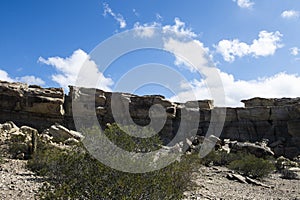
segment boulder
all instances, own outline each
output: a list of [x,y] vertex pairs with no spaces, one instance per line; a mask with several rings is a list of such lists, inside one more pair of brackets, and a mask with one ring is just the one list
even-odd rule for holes
[[232,142],[230,146],[231,150],[231,152],[237,152],[241,151],[253,154],[257,157],[274,156],[274,153],[269,147],[263,146],[256,144],[248,142]]
[[[45,130],[44,130],[42,134],[45,135],[45,134],[50,136],[52,141],[55,142],[63,142],[70,138],[75,138],[73,139],[79,140],[83,139],[83,135],[78,132],[70,130],[61,125],[57,124],[53,125],[49,128]],[[49,140],[49,137],[48,138]]]
[[275,165],[278,170],[286,169],[296,167],[294,168],[300,167],[300,165],[296,162],[289,160],[289,159],[282,156],[280,156],[280,157],[276,159]]
[[8,123],[0,124],[0,133],[3,137],[4,135],[2,142],[8,144],[9,148],[9,152],[13,158],[22,159],[26,159],[30,157],[36,150],[37,146],[37,139],[38,131],[35,129],[27,126],[23,126],[19,128],[12,122],[6,122]]
[[3,124],[0,124],[0,141],[4,142],[5,140],[10,139],[11,135],[11,133],[18,132],[19,130],[19,129],[14,123],[10,121],[11,122],[7,122]]

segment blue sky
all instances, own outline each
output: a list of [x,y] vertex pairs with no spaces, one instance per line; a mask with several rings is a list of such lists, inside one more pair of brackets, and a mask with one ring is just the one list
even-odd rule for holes
[[[148,26],[164,28],[169,27],[176,31],[183,31],[204,47],[217,67],[224,86],[226,105],[231,106],[240,106],[239,100],[256,96],[267,97],[295,97],[300,96],[300,67],[300,2],[293,0],[202,0],[180,1],[174,0],[132,1],[70,0],[46,0],[42,1],[34,0],[23,1],[9,0],[1,0],[0,5],[0,80],[18,81],[41,85],[45,87],[65,87],[70,84],[74,84],[74,78],[82,62],[97,45],[112,36],[135,27],[144,28]],[[188,66],[177,65],[175,56],[164,52],[154,51],[145,51],[130,54],[119,59],[102,75],[102,83],[100,88],[107,90],[113,90],[115,84],[124,73],[138,65],[154,62],[165,64],[175,69],[187,78],[194,90],[198,99],[212,98],[204,87],[201,77],[196,75]],[[154,85],[144,87],[136,91],[137,94],[161,94],[172,99],[178,96],[185,100],[189,99],[190,95],[189,91],[183,91],[178,94],[172,94],[166,89]]]

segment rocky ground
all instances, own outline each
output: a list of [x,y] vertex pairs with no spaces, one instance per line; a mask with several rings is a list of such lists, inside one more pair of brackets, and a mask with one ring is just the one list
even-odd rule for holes
[[21,200],[30,199],[37,199],[38,190],[42,185],[45,179],[36,175],[25,167],[27,161],[23,160],[9,159],[5,158],[4,161],[0,166],[0,200],[16,200],[23,199]]
[[[292,180],[282,179],[279,173],[274,173],[262,180],[258,181],[243,177],[224,167],[210,166],[212,167],[200,166],[193,172],[191,180],[192,187],[185,193],[185,200],[198,199],[258,199],[262,200],[267,199],[281,199],[300,200],[300,179]],[[40,177],[26,169],[26,164],[25,155],[35,150],[37,130],[24,126],[19,128],[11,122],[0,125],[0,155],[2,158],[0,164],[0,200],[5,199],[13,200],[26,199],[38,199],[38,194],[39,188],[46,182],[44,177]],[[39,139],[54,145],[53,148],[59,148],[54,141],[64,139],[64,145],[80,140],[80,135],[59,125],[55,125],[47,129],[40,135]],[[254,144],[246,143],[241,143],[235,142],[230,149],[239,148],[243,148],[254,154],[266,153],[270,153],[268,148]],[[196,143],[192,141],[191,150],[196,149]],[[300,169],[299,166],[295,168],[300,178]],[[219,140],[216,136],[209,139],[215,139],[217,145]],[[18,150],[10,151],[17,147]],[[11,150],[9,144],[13,145]],[[13,158],[21,158],[19,159],[11,159]]]
[[226,177],[233,172],[225,167],[208,167],[202,166],[199,170],[194,172],[192,180],[196,187],[189,191],[185,192],[186,197],[185,200],[200,199],[220,199],[235,199],[239,200],[242,199],[246,199],[253,200],[258,199],[262,200],[269,199],[275,200],[276,199],[280,200],[284,199],[291,200],[300,200],[300,180],[289,180],[280,178],[280,174],[276,173],[271,174],[269,177],[264,179],[260,182],[266,186],[259,186],[254,184],[242,183],[232,180],[230,180]]
[[[300,180],[288,180],[280,178],[280,175],[275,173],[261,181],[266,186],[260,186],[252,184],[242,183],[227,178],[228,174],[232,174],[232,171],[224,167],[208,167],[202,166],[199,170],[195,170],[192,180],[194,187],[190,189],[190,191],[185,192],[186,197],[185,200],[200,199],[247,199],[251,200],[258,199],[262,200],[265,199],[278,199],[300,200]],[[38,199],[38,191],[44,182],[44,178],[36,175],[32,172],[25,168],[26,162],[25,160],[8,159],[6,157],[0,168],[0,199],[6,200],[33,199]]]

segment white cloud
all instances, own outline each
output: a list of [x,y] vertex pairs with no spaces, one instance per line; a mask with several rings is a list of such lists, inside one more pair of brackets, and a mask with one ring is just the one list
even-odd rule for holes
[[164,49],[173,53],[174,53],[176,59],[175,60],[174,64],[178,66],[183,65],[185,65],[191,72],[195,72],[206,66],[208,63],[208,58],[207,56],[209,51],[208,48],[204,47],[203,43],[197,40],[184,41],[180,41],[173,38],[169,38],[164,40]]
[[175,33],[177,37],[190,37],[192,38],[197,36],[197,34],[193,32],[190,28],[186,28],[186,24],[180,20],[180,19],[176,17],[174,20],[175,24],[173,25],[166,25],[162,28],[164,33],[166,33],[171,32],[172,34]]
[[283,45],[280,43],[282,35],[279,31],[273,32],[261,31],[258,36],[258,39],[254,39],[251,45],[243,42],[241,42],[237,39],[231,40],[221,40],[215,47],[217,52],[221,54],[223,56],[224,60],[228,62],[232,62],[234,61],[236,56],[241,57],[248,55],[251,55],[255,57],[263,56],[264,57],[269,56],[274,54],[277,49],[282,47]]
[[207,57],[209,49],[204,47],[203,43],[196,39],[193,39],[198,35],[190,29],[185,27],[187,25],[178,18],[174,18],[174,25],[166,25],[161,28],[164,34],[164,49],[173,53],[176,59],[175,58],[174,64],[178,66],[183,66],[187,67],[190,71],[194,72],[207,65],[208,59],[207,61]]
[[9,77],[8,73],[5,71],[0,69],[0,80],[5,81],[13,82],[14,80],[13,79]]
[[290,48],[290,51],[291,55],[297,56],[299,54],[300,50],[298,47],[294,47]]
[[[216,105],[219,106],[233,106],[231,107],[244,106],[240,101],[243,99],[247,99],[255,97],[271,98],[294,97],[300,97],[300,91],[298,87],[300,83],[300,76],[296,74],[288,74],[284,72],[276,74],[274,76],[259,78],[255,80],[251,80],[247,81],[243,80],[236,80],[233,75],[222,72],[219,70],[219,75],[223,83],[223,87],[225,92],[225,105]],[[189,100],[190,96],[195,95],[197,99],[212,99],[211,95],[211,91],[207,87],[206,80],[195,80],[191,82],[193,91],[184,91],[171,98],[171,100],[180,99],[185,101]]]
[[152,37],[155,33],[155,29],[161,26],[161,25],[155,22],[151,24],[144,24],[142,25],[138,22],[134,24],[134,28],[136,36],[143,38],[148,38]]
[[13,82],[22,82],[26,83],[30,85],[45,85],[45,82],[40,78],[30,75],[25,76],[21,77],[11,78],[7,72],[3,70],[0,69],[0,80],[4,81]]
[[146,23],[142,25],[138,22],[134,24],[134,28],[136,31],[136,35],[140,36],[141,37],[152,37],[155,31],[154,29],[157,28],[161,28],[164,35],[168,35],[172,37],[182,38],[194,38],[198,35],[196,33],[191,30],[191,29],[186,27],[186,24],[176,17],[174,20],[174,24],[172,25],[168,25],[162,26],[162,24],[157,22],[150,23]]
[[235,56],[242,57],[248,54],[249,54],[250,48],[250,47],[248,44],[241,42],[237,39],[233,39],[235,40],[224,40],[220,41],[216,47],[217,52],[222,54],[223,57],[225,61],[230,62],[234,61],[235,60]]
[[120,28],[124,28],[128,25],[127,24],[124,18],[121,14],[117,13],[119,14],[115,14],[109,6],[109,4],[107,3],[103,3],[104,12],[103,13],[104,16],[107,16],[107,14],[111,15],[119,24]]
[[254,4],[255,3],[250,0],[234,0],[232,1],[237,2],[237,5],[242,8],[248,8],[248,9],[253,7]]
[[[106,78],[100,71],[99,73],[96,63],[92,61],[87,53],[80,49],[74,51],[72,55],[66,58],[56,57],[52,57],[45,59],[41,57],[38,60],[38,61],[47,65],[53,66],[59,73],[52,75],[52,80],[58,83],[62,87],[68,91],[68,85],[74,85],[86,87],[96,87],[102,89],[106,91],[111,91],[110,86],[114,83],[110,78]],[[80,71],[80,78],[78,76]]]
[[[256,97],[274,98],[289,97],[295,97],[300,96],[300,90],[297,88],[300,83],[300,77],[296,74],[288,74],[284,72],[268,77],[259,78],[254,80],[236,80],[233,75],[223,72],[218,69],[210,67],[209,53],[209,49],[204,46],[199,40],[195,39],[196,34],[189,29],[185,29],[185,23],[176,18],[174,25],[168,25],[162,26],[157,23],[154,27],[159,26],[163,28],[164,33],[170,33],[164,39],[164,48],[175,54],[175,65],[185,65],[191,72],[200,71],[204,78],[200,80],[194,80],[190,82],[181,82],[181,92],[170,98],[173,102],[179,100],[182,102],[191,100],[195,95],[197,99],[213,99],[214,96],[219,99],[216,103],[217,106],[243,106],[240,100]],[[273,55],[277,49],[283,47],[280,43],[282,36],[281,32],[272,32],[262,31],[258,34],[258,38],[253,40],[252,43],[248,44],[237,39],[231,40],[223,40],[216,46],[217,52],[221,53],[226,61],[233,61],[237,57],[242,57],[248,55],[255,57]],[[222,90],[225,94],[225,104],[222,100],[222,92],[218,92]],[[153,35],[146,31],[144,35],[150,37]],[[138,26],[143,29],[148,26]],[[209,91],[207,85],[211,87]],[[185,40],[186,36],[190,39]],[[221,85],[219,80],[221,80]]]
[[281,15],[282,18],[287,19],[298,18],[299,16],[299,11],[291,10],[286,10],[282,12]]
[[16,81],[20,82],[24,82],[30,85],[45,85],[45,83],[42,79],[31,75],[31,76],[16,77]]

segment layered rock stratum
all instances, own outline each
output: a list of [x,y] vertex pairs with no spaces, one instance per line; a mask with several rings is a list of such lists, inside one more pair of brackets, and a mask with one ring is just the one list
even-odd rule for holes
[[[212,112],[216,112],[226,109],[226,115],[223,129],[220,138],[225,138],[242,142],[248,141],[253,142],[268,140],[268,145],[277,156],[284,156],[289,158],[293,158],[300,154],[300,98],[289,98],[273,99],[255,98],[241,101],[245,104],[245,107],[233,108],[221,108],[213,106],[213,101],[209,100],[194,101],[183,103],[170,102],[160,95],[153,95],[141,96],[125,93],[113,93],[100,90],[70,86],[69,94],[65,94],[62,88],[43,88],[38,86],[21,83],[13,83],[0,81],[0,123],[4,123],[8,121],[12,121],[18,126],[29,126],[38,129],[40,132],[56,123],[60,124],[72,130],[76,130],[73,118],[72,100],[80,99],[80,104],[77,105],[77,111],[81,109],[87,122],[89,121],[90,113],[96,113],[97,118],[101,126],[105,127],[107,123],[113,123],[115,120],[113,115],[111,101],[113,95],[118,100],[117,109],[120,114],[125,113],[124,106],[128,105],[131,118],[136,123],[142,125],[148,125],[151,121],[151,107],[155,104],[159,104],[167,113],[164,126],[160,132],[160,134],[166,142],[170,141],[176,134],[181,122],[183,112],[187,113],[186,116],[189,116],[187,125],[198,120],[192,116],[199,116],[199,121],[197,130],[193,130],[195,134],[202,135],[206,134],[210,125]],[[197,109],[193,108],[197,104]]]

